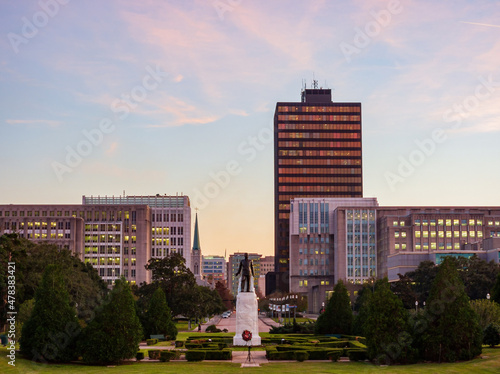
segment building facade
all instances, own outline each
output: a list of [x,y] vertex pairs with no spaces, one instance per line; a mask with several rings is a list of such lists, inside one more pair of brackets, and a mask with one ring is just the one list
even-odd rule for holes
[[[236,277],[235,275],[239,269],[240,262],[244,259],[245,253],[241,252],[237,252],[229,256],[228,265],[228,273],[227,277],[230,289],[233,295],[236,296],[238,293],[239,282],[241,278],[241,274]],[[260,265],[261,255],[254,253],[248,253],[248,258],[252,261],[254,272],[254,285],[256,293],[259,292],[264,292],[259,289],[258,281],[260,276]]]
[[202,263],[202,274],[203,278],[214,285],[219,281],[224,284],[226,284],[226,259],[222,256],[203,256]]
[[290,292],[307,296],[309,304],[309,311],[317,313],[327,299],[335,284],[341,279],[350,288],[376,278],[388,277],[389,281],[395,281],[399,279],[398,275],[416,269],[421,261],[429,260],[439,264],[445,256],[468,257],[475,255],[487,261],[500,262],[500,207],[379,207],[376,198],[311,198],[303,199],[295,198],[291,204],[290,227]]
[[[319,197],[363,197],[362,178],[362,154],[361,103],[332,103],[330,89],[303,89],[301,102],[277,102],[274,119],[275,205],[275,272],[287,275],[283,278],[288,278],[290,256],[289,249],[289,231],[290,201],[294,198]],[[288,284],[279,284],[275,287],[287,292]]]
[[170,253],[180,252],[189,264],[190,256],[190,213],[189,198],[185,196],[136,196],[114,197],[84,197],[81,205],[0,205],[0,235],[6,233],[17,233],[22,237],[38,243],[54,244],[60,248],[69,250],[83,261],[91,264],[109,285],[122,276],[133,283],[151,282],[151,273],[144,268],[150,258],[166,256]]

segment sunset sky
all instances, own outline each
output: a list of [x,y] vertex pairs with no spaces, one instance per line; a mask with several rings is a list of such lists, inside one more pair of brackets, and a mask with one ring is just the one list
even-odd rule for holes
[[0,1],[0,204],[81,204],[81,195],[114,195],[187,194],[193,208],[198,207],[202,253],[211,255],[246,251],[274,255],[273,224],[273,151],[271,129],[276,101],[299,101],[304,80],[309,88],[314,77],[320,86],[332,89],[334,101],[362,102],[364,197],[377,197],[381,205],[499,205],[500,113],[500,7],[498,1],[475,0],[437,1],[202,0],[198,1],[78,0]]

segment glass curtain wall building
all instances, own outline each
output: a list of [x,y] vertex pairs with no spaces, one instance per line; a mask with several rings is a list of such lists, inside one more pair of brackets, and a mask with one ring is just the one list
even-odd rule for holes
[[[363,197],[362,180],[362,152],[361,103],[334,103],[331,99],[331,89],[303,89],[301,102],[277,102],[274,120],[275,137],[274,141],[275,179],[275,271],[284,275],[274,278],[282,280],[274,287],[283,291],[288,291],[288,280],[289,264],[289,231],[290,199],[295,198],[318,197]],[[316,217],[322,211],[308,213]]]

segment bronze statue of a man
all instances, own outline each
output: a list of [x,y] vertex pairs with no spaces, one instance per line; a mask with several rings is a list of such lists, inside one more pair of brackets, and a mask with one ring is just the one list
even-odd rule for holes
[[241,273],[242,274],[241,281],[241,292],[245,292],[244,290],[245,288],[245,283],[246,285],[246,292],[251,292],[250,291],[250,284],[251,280],[250,273],[253,277],[254,275],[254,271],[252,261],[248,259],[248,253],[245,253],[244,257],[245,258],[240,261],[239,269],[235,276],[237,276]]

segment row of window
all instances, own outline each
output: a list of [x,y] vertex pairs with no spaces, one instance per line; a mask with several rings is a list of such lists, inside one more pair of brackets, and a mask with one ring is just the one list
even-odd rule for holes
[[[352,278],[361,277],[375,277],[376,275],[376,270],[373,268],[366,268],[368,267],[358,268],[348,267],[347,272],[348,277]],[[352,280],[356,280],[354,279],[349,279]]]
[[[99,235],[85,235],[85,243],[121,243],[121,235],[119,234],[115,235],[111,234],[103,234]],[[128,235],[124,236],[124,243],[128,243],[130,239],[131,238]],[[136,243],[136,236],[132,236],[131,241],[132,243]]]
[[43,233],[27,233],[25,237],[25,233],[21,233],[18,235],[22,238],[33,239],[71,239],[71,234],[69,233],[49,233],[51,234]]
[[[299,244],[303,244],[311,243],[309,244],[318,243],[329,243],[329,236],[313,237],[312,235],[309,239],[306,237],[299,237]],[[299,253],[301,253],[301,249],[299,249]],[[306,251],[306,249],[303,250]]]
[[128,219],[132,218],[132,222],[136,223],[136,211],[132,211],[131,214],[127,211],[113,211],[115,210],[107,211],[79,211],[79,215],[77,211],[67,211],[30,211],[0,211],[0,216],[10,217],[25,216],[30,217],[34,216],[35,217],[77,217],[86,218],[86,220],[105,221],[121,221],[123,216],[124,219]]
[[361,150],[336,150],[338,151],[330,150],[279,150],[278,156],[282,157],[286,156],[291,157],[354,157],[361,156]]
[[[336,193],[335,197],[352,197],[350,193],[357,192],[361,193],[362,189],[361,185],[352,186],[324,185],[326,186],[279,186],[279,192],[321,192]],[[296,195],[281,195],[280,200],[284,201],[288,196],[288,201],[292,198],[296,198]],[[346,194],[341,195],[341,192],[346,192]]]
[[328,174],[349,175],[357,175],[361,174],[361,170],[358,168],[318,168],[309,167],[305,168],[279,168],[279,175],[294,174]]
[[183,222],[183,213],[153,213],[151,214],[152,222]]
[[[457,231],[459,230],[454,231],[415,231],[415,238],[425,237],[423,238],[429,237],[433,238],[437,237],[442,238],[446,237],[449,238],[453,237],[458,238],[460,237],[465,238],[468,236],[472,238],[476,237],[476,231]],[[477,231],[477,237],[482,239],[483,235],[483,231]],[[399,238],[400,236],[399,232],[395,232],[395,238]],[[406,237],[406,232],[401,232],[401,237]]]
[[345,133],[333,132],[335,133],[329,132],[320,133],[300,132],[295,133],[293,132],[281,132],[277,135],[279,139],[340,139],[338,140],[361,139],[361,133]]
[[[279,177],[279,183],[326,183],[330,184],[353,183],[360,184],[362,180],[361,177]],[[316,186],[311,186],[314,187]]]
[[359,141],[334,141],[336,142],[330,141],[278,141],[278,148],[284,148],[284,147],[288,148],[292,147],[296,148],[300,147],[301,148],[360,148],[361,144]]
[[279,159],[278,162],[279,165],[306,165],[314,167],[319,166],[340,165],[346,166],[357,165],[361,165],[361,160],[359,159],[301,159]]
[[[458,225],[465,226],[475,226],[473,225],[482,226],[484,221],[481,219],[440,219],[422,220],[418,219],[414,221],[414,225],[418,226],[422,225],[423,226],[436,226],[436,224],[439,226],[460,226]],[[500,221],[488,220],[487,223],[488,226],[500,226]],[[393,226],[398,226],[398,221],[393,221]],[[399,223],[402,227],[405,221],[400,221]]]
[[277,109],[278,112],[360,112],[360,106],[342,106],[338,105],[330,106],[311,106],[307,105],[301,106],[286,106],[280,105]]
[[18,222],[14,221],[10,222],[6,221],[4,224],[4,230],[17,230],[18,227],[20,231],[26,228],[29,230],[34,230],[32,229],[39,230],[63,230],[63,229],[67,230],[71,230],[71,222],[54,222],[56,221],[48,222]]
[[311,258],[307,259],[299,259],[299,265],[309,266],[328,265],[329,265],[329,260],[327,257],[326,259],[320,258],[321,259],[315,258]]
[[302,123],[278,123],[278,130],[303,130],[326,131],[359,131],[361,128],[361,124],[334,123],[325,123],[321,124],[317,123],[310,123],[306,124]]
[[178,227],[172,226],[174,227],[153,227],[152,230],[152,235],[183,235],[183,227]]
[[331,122],[338,121],[347,122],[345,121],[356,122],[360,121],[360,115],[334,115],[306,114],[308,115],[300,114],[282,114],[278,116],[278,121],[317,121],[315,122],[324,121],[329,121]]
[[174,248],[152,248],[152,256],[157,257],[164,257],[169,256],[170,253],[178,253],[183,256],[183,249],[181,248],[178,249]]
[[[299,276],[309,276],[307,275],[314,276],[326,276],[330,275],[330,271],[328,270],[309,269],[309,275],[307,269],[305,270],[299,269]],[[299,281],[299,285],[300,287],[300,283]]]
[[174,238],[152,238],[152,245],[155,246],[160,246],[177,245],[181,246],[184,245],[182,237],[178,238],[172,237]]

